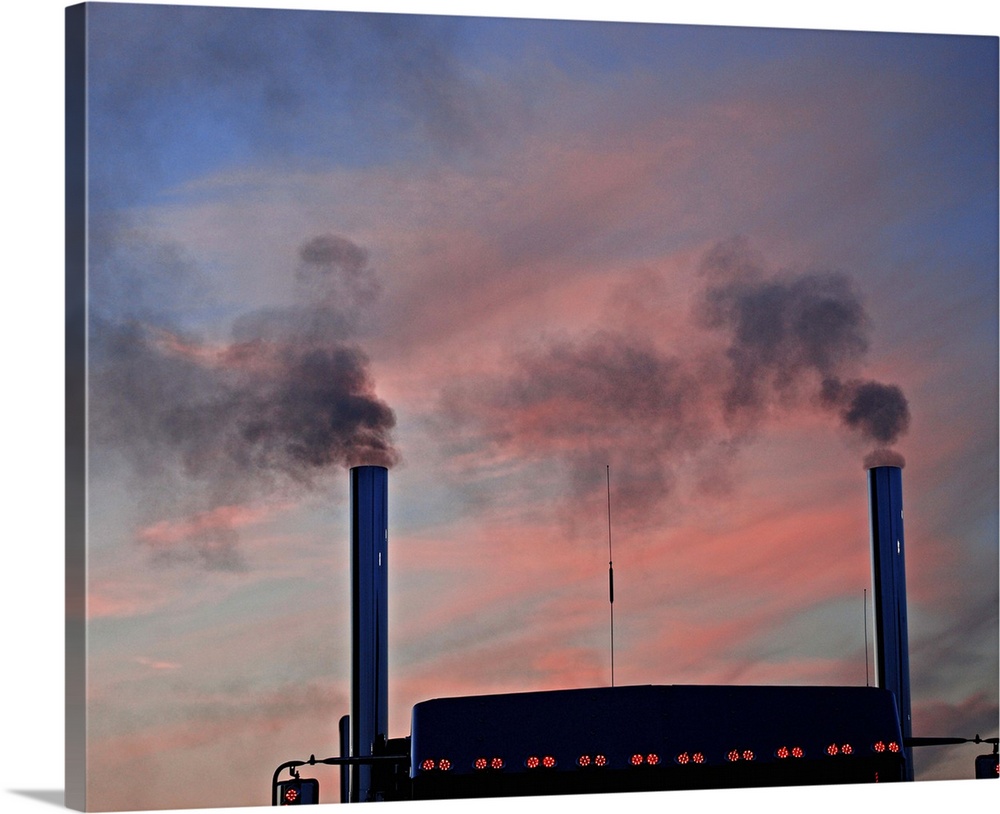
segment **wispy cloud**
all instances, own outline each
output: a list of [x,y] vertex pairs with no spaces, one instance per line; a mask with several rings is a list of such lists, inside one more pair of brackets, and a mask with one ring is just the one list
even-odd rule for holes
[[136,540],[148,548],[158,562],[167,563],[196,559],[211,567],[227,570],[238,570],[243,567],[243,560],[236,548],[236,544],[240,530],[271,520],[276,516],[293,508],[295,504],[286,502],[282,504],[234,505],[218,506],[185,518],[159,520],[136,531]]
[[157,671],[166,670],[177,670],[181,668],[180,664],[173,662],[153,659],[148,657],[144,657],[140,656],[135,658],[135,662],[141,665]]

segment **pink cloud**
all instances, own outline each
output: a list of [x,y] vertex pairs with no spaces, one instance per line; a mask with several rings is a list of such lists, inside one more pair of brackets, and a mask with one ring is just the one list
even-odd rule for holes
[[141,665],[157,671],[167,670],[168,671],[177,670],[181,668],[180,664],[173,662],[153,659],[146,657],[141,656],[133,658],[135,662]]
[[280,369],[279,351],[270,343],[260,339],[242,342],[224,343],[218,342],[214,343],[200,342],[182,336],[177,332],[158,326],[148,326],[154,346],[163,353],[204,367],[247,371],[259,374],[276,374]]
[[134,580],[123,581],[104,578],[93,582],[89,587],[86,600],[87,617],[91,620],[133,617],[153,613],[163,608],[169,601],[169,592],[156,583],[146,582],[139,584]]
[[243,528],[268,522],[277,515],[290,509],[293,505],[288,503],[238,504],[220,506],[198,513],[186,518],[159,521],[139,530],[136,536],[139,541],[155,546],[166,546],[221,529],[234,529]]

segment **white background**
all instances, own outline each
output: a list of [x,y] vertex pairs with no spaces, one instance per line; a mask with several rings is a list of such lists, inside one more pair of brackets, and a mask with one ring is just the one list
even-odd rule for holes
[[[4,557],[0,566],[4,661],[0,726],[0,810],[7,812],[45,812],[63,804],[63,411],[63,238],[62,234],[63,112],[63,10],[66,4],[55,0],[19,0],[5,6],[0,31],[2,69],[3,218],[0,298],[2,471],[2,506],[6,521],[0,528]],[[413,12],[688,23],[998,35],[1000,14],[989,0],[954,0],[919,8],[908,2],[840,2],[826,6],[762,0],[755,2],[704,0],[677,8],[634,0],[466,0],[390,0],[362,2],[313,2],[205,0],[202,5]],[[513,806],[529,812],[573,811],[628,806],[632,811],[711,811],[839,812],[862,806],[899,806],[905,810],[930,811],[970,807],[993,811],[1000,800],[1000,783],[953,781],[883,787],[671,793],[509,801],[394,804],[394,808],[415,814],[430,811],[508,811]],[[970,761],[985,748],[966,746]],[[211,782],[209,769],[191,782]],[[121,766],[123,784],[130,782],[128,766]],[[267,794],[269,778],[261,778],[262,796]]]

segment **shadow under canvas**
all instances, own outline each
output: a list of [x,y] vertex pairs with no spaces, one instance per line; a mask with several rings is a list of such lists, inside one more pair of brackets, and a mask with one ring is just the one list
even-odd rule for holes
[[8,792],[30,798],[61,807],[65,807],[65,789],[59,789],[27,790],[25,789],[9,789]]

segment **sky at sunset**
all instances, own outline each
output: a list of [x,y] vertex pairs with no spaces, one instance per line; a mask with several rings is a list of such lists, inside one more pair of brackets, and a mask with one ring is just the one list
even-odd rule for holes
[[[89,419],[88,708],[89,805],[100,810],[268,804],[270,774],[282,761],[337,753],[337,720],[350,709],[348,466],[389,465],[390,736],[408,735],[410,707],[431,697],[607,685],[610,681],[607,467],[613,520],[616,684],[865,684],[865,593],[871,586],[865,462],[903,463],[914,735],[996,736],[998,725],[998,439],[997,38],[981,37],[95,4],[89,17]],[[917,779],[971,778],[974,749],[918,750]],[[215,798],[188,781],[210,764],[221,779]],[[141,783],[117,782],[124,760]]]

